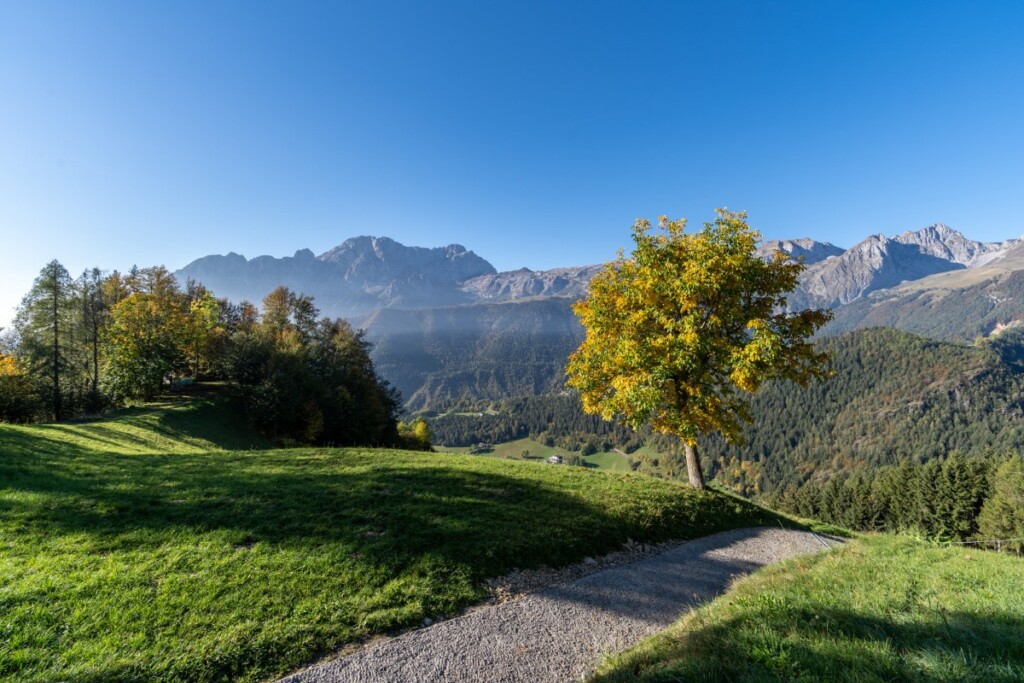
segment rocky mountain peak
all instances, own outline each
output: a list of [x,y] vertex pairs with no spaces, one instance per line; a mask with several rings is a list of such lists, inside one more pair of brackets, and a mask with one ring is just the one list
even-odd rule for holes
[[347,239],[341,244],[317,257],[320,261],[335,264],[344,272],[344,277],[348,280],[372,281],[378,283],[418,276],[434,281],[459,282],[476,276],[496,273],[494,266],[461,245],[455,244],[434,248],[408,247],[388,237],[360,236]]
[[827,242],[820,242],[807,237],[793,240],[771,240],[763,242],[758,249],[758,254],[763,258],[770,257],[776,250],[780,250],[795,258],[802,258],[805,265],[809,265],[843,253],[843,249]]
[[962,233],[941,223],[937,223],[917,231],[907,231],[894,239],[900,243],[917,246],[921,252],[947,261],[969,267],[975,267],[988,262],[997,257],[1013,244],[1017,240],[995,243],[984,243],[966,238]]

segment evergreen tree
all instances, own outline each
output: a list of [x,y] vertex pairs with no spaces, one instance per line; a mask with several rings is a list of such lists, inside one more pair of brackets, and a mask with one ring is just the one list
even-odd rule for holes
[[104,277],[98,268],[85,270],[75,283],[75,295],[78,313],[76,326],[81,332],[84,348],[81,350],[85,355],[84,371],[88,385],[87,409],[94,411],[100,408],[102,401],[100,389],[100,365],[102,340],[109,322],[110,308],[105,294]]
[[[1002,464],[994,474],[991,494],[985,502],[978,519],[978,537],[984,540],[991,539],[1007,539],[1024,538],[1024,461],[1021,456],[1015,454]],[[1024,541],[1013,541],[999,544],[1002,549],[1013,550],[1020,554],[1024,548]]]
[[69,322],[72,282],[68,271],[58,261],[53,260],[42,269],[32,288],[22,301],[16,316],[15,325],[19,336],[20,350],[26,360],[30,376],[41,384],[45,383],[54,422],[63,419],[62,374],[67,364],[70,330]]

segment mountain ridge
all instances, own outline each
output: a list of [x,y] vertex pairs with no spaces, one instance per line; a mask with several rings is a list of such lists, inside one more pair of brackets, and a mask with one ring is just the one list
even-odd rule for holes
[[[314,297],[323,314],[350,319],[375,345],[372,358],[383,376],[400,389],[409,409],[429,409],[431,405],[450,400],[541,394],[561,389],[565,358],[583,338],[583,330],[572,310],[572,303],[585,295],[590,280],[604,265],[498,272],[489,262],[459,244],[431,248],[407,247],[389,238],[353,237],[316,257],[308,248],[283,259],[265,256],[248,259],[236,253],[199,258],[175,274],[201,281],[219,296],[256,302],[280,284]],[[789,308],[833,307],[836,318],[821,333],[823,337],[871,326],[888,326],[960,342],[996,335],[1024,321],[1024,277],[1024,242],[1018,239],[987,243],[968,239],[948,226],[939,224],[894,236],[872,235],[848,249],[807,238],[763,242],[758,253],[766,258],[779,249],[807,265],[797,289],[788,298]]]
[[[312,296],[325,313],[345,317],[361,316],[378,307],[419,308],[519,300],[536,297],[583,297],[590,280],[604,265],[596,264],[534,271],[527,268],[500,272],[484,258],[456,243],[433,248],[404,245],[390,238],[364,235],[350,238],[317,256],[308,249],[299,249],[292,257],[259,256],[249,260],[233,251],[224,256],[210,255],[196,259],[175,273],[180,279],[195,278],[219,294],[233,300],[245,299],[257,302],[280,284]],[[1021,238],[987,243],[969,239],[951,227],[940,223],[890,237],[880,233],[868,237],[848,249],[809,238],[765,241],[757,251],[765,259],[778,250],[803,261],[806,267],[797,289],[789,299],[790,308],[842,306],[878,290],[953,270],[976,268],[996,263],[1024,249]]]

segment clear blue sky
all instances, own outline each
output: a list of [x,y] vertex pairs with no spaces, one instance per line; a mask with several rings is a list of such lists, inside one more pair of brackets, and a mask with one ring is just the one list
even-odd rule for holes
[[811,236],[846,246],[875,231],[891,234],[943,221],[978,239],[1004,239],[1024,233],[1024,2],[537,2],[276,2],[51,2],[7,0],[0,11],[0,325],[46,261],[57,257],[75,274],[94,264],[106,269],[161,263],[173,269],[208,253],[289,255],[306,246],[319,253],[356,234],[375,234],[426,247],[460,242],[503,269],[605,262],[628,243],[633,218],[665,213],[703,222],[719,206],[745,210],[767,238]]

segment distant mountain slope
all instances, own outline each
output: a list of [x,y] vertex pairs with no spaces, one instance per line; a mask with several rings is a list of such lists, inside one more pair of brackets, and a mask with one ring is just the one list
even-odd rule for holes
[[922,254],[928,255],[970,268],[982,266],[1006,254],[1009,249],[1018,244],[1021,240],[1011,240],[995,243],[984,243],[968,239],[959,232],[943,224],[936,224],[914,232],[908,231],[893,239],[902,244],[916,246]]
[[941,339],[956,341],[972,341],[978,337],[989,337],[1024,323],[1024,252],[1024,245],[1018,245],[983,266],[938,274],[874,292],[835,310],[835,318],[822,332],[826,335],[833,335],[860,328],[882,326],[893,327]]
[[[752,401],[753,423],[744,431],[745,445],[735,447],[713,438],[706,446],[705,455],[717,460],[727,482],[752,487],[755,481],[762,492],[778,491],[809,478],[825,479],[907,460],[919,462],[956,451],[969,455],[1024,448],[1024,374],[990,349],[947,343],[891,329],[868,329],[822,341],[822,348],[833,355],[835,374],[829,381],[802,387],[788,383],[770,383]],[[741,462],[752,463],[743,475]]]
[[408,408],[418,410],[456,399],[497,399],[509,396],[534,396],[563,390],[565,358],[582,342],[583,330],[571,310],[572,300],[565,298],[548,298],[539,300],[415,310],[380,309],[359,322],[375,345],[372,354],[376,368],[400,390]]
[[832,256],[840,256],[845,250],[827,242],[819,242],[809,238],[801,238],[793,240],[770,240],[763,242],[757,251],[763,257],[770,257],[777,250],[783,251],[794,258],[802,258],[804,263],[808,265],[822,261]]
[[[256,303],[280,284],[314,297],[322,310],[329,315],[349,317],[363,315],[379,308],[426,308],[486,302],[491,303],[542,297],[582,298],[599,265],[558,268],[546,271],[521,270],[498,273],[491,264],[459,244],[435,248],[409,247],[385,237],[362,236],[349,239],[317,257],[307,249],[285,258],[263,256],[248,260],[237,254],[207,256],[190,263],[175,274],[181,279],[194,278],[214,291],[233,300],[247,299]],[[938,224],[892,237],[873,235],[847,250],[808,238],[766,241],[758,250],[765,258],[780,249],[808,265],[789,303],[792,308],[843,306],[870,293],[944,272],[982,267],[1003,262],[1020,262],[1020,239],[988,244],[972,240],[944,225]]]
[[463,283],[461,289],[479,299],[486,301],[506,301],[534,297],[568,297],[575,300],[585,296],[591,278],[602,269],[601,264],[577,267],[559,268],[543,271],[532,271],[526,268],[515,271],[483,275],[468,280]]
[[871,236],[842,253],[810,264],[802,276],[799,288],[790,299],[790,305],[795,308],[808,307],[837,307],[847,304],[875,291],[941,273],[980,266],[998,258],[1017,244],[1017,240],[995,243],[983,243],[967,239],[960,233],[940,223],[915,232],[908,231],[897,237],[891,238],[880,234]]

